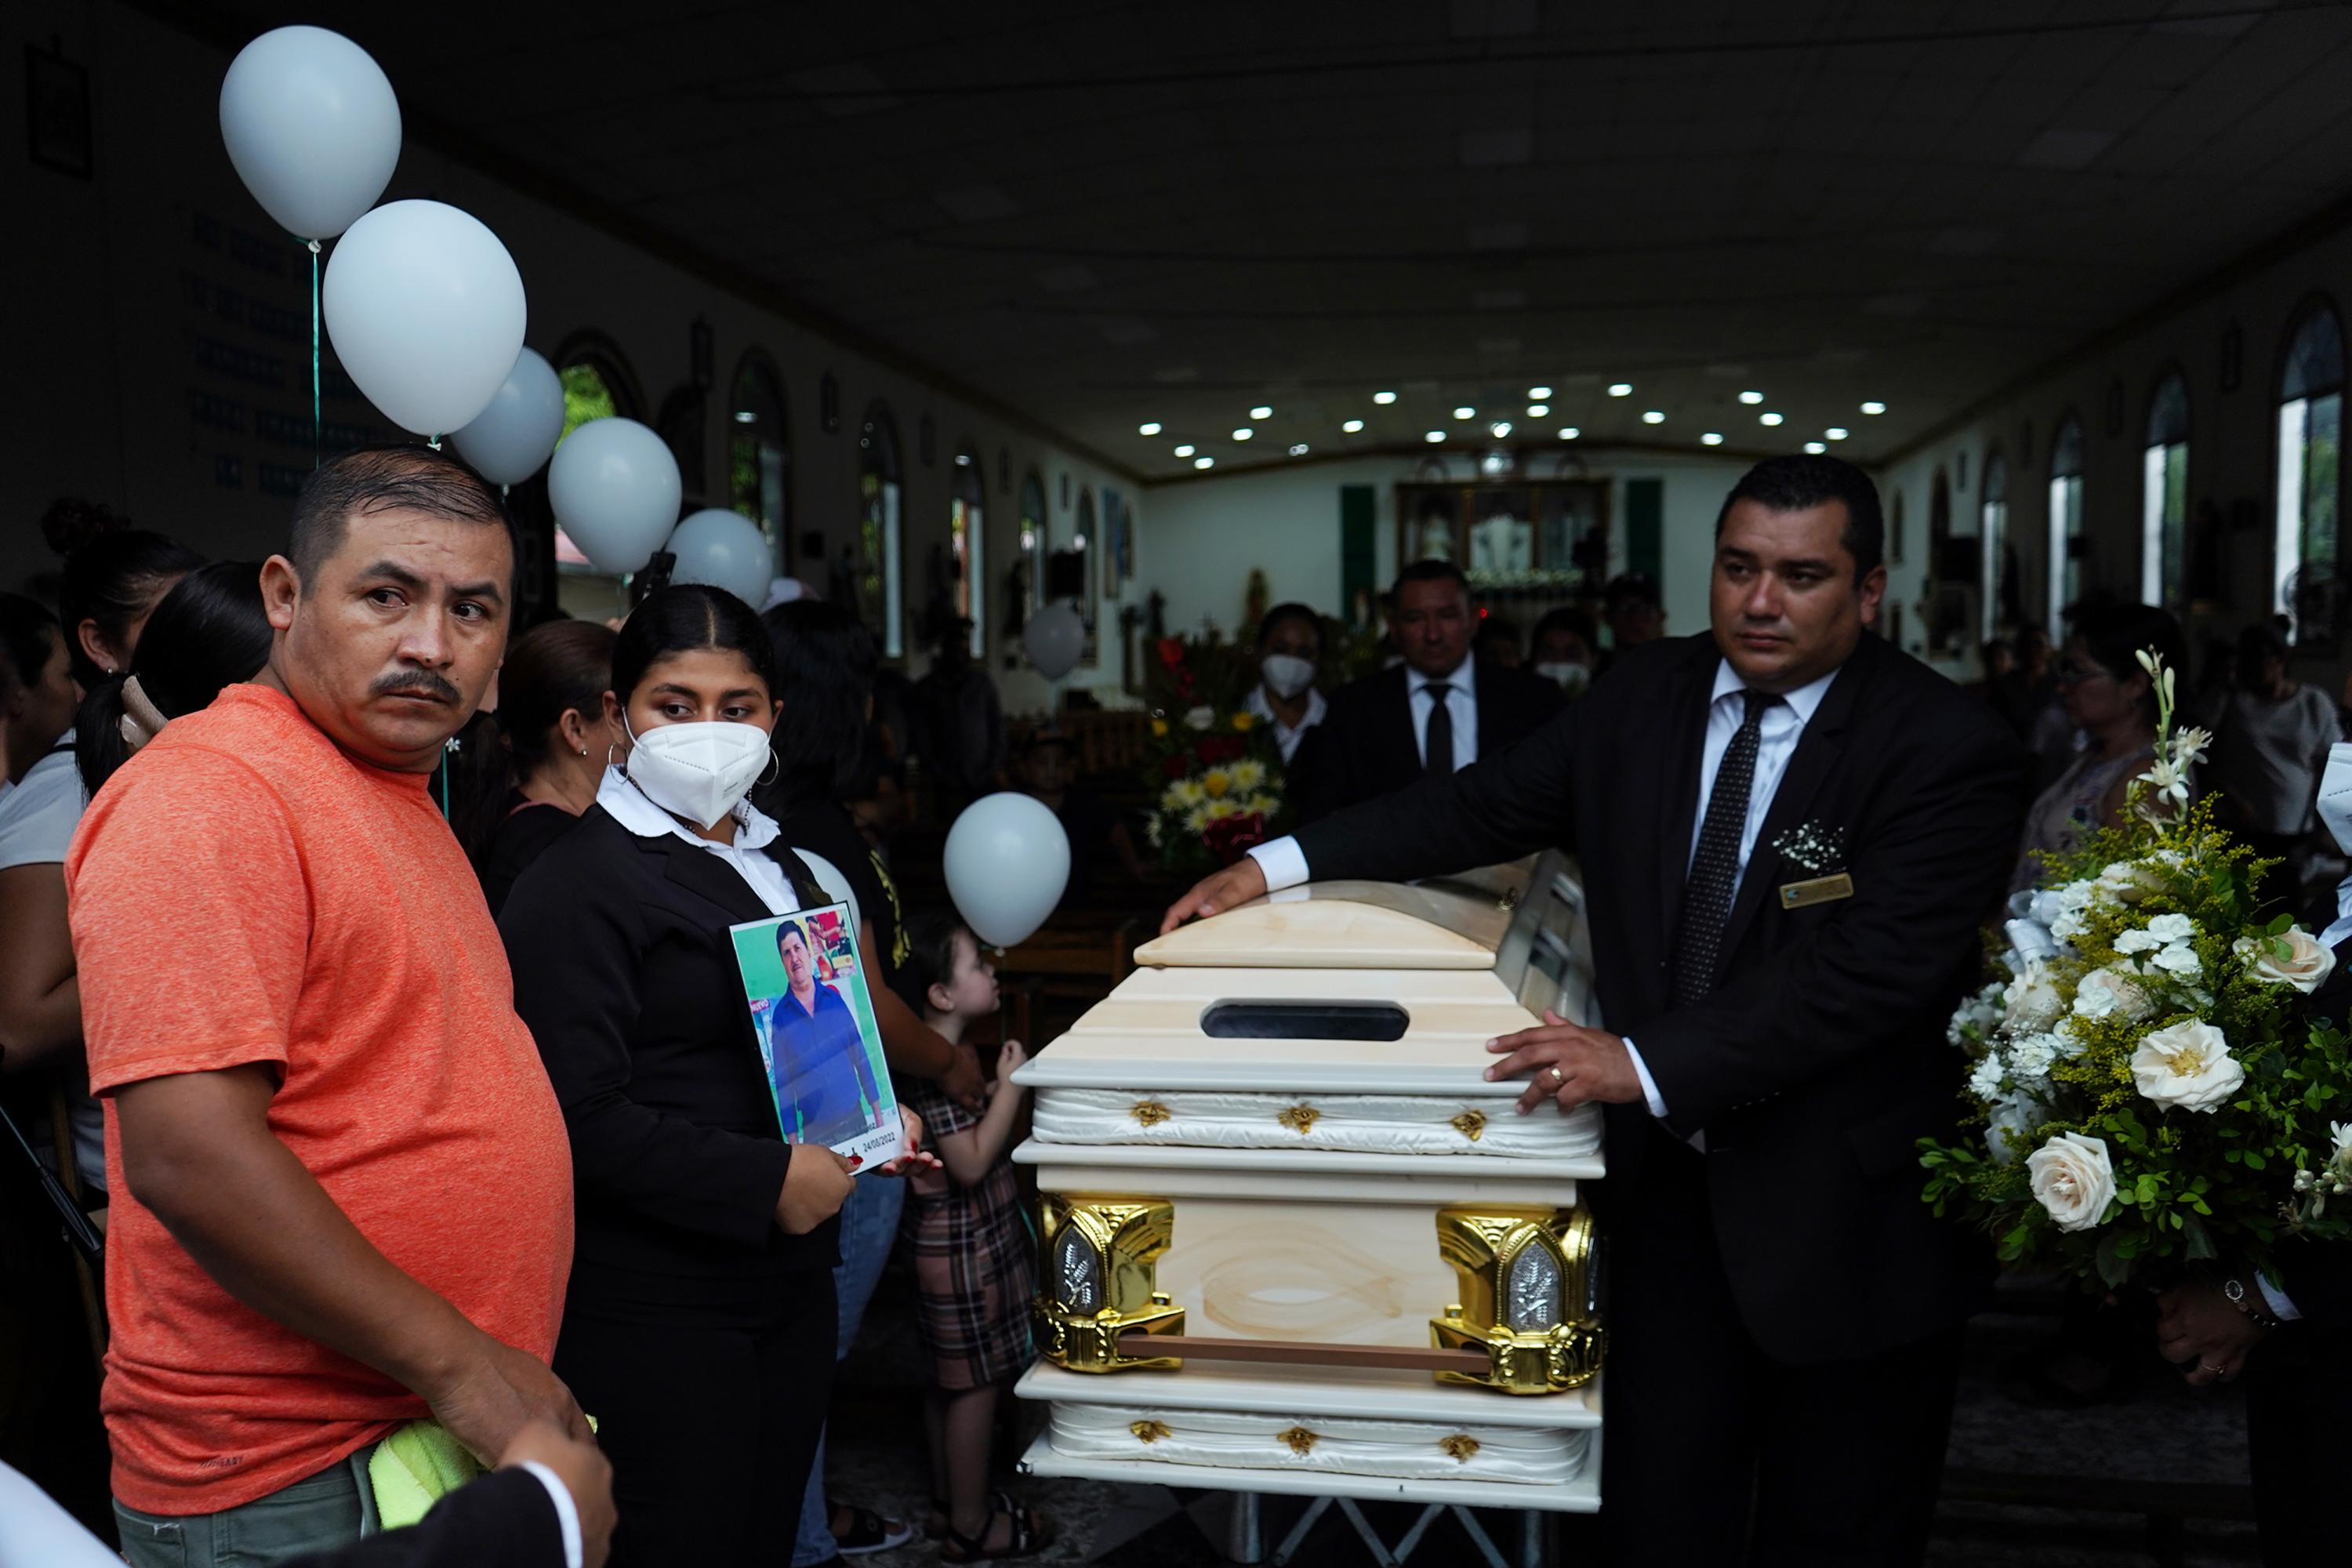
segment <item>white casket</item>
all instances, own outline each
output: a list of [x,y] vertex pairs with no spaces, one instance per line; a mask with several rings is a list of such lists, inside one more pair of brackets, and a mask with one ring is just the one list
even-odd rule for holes
[[1577,1512],[1598,1508],[1601,1332],[1597,1247],[1579,1184],[1602,1174],[1599,1112],[1515,1114],[1523,1082],[1486,1082],[1488,1039],[1536,1024],[1547,1006],[1580,1023],[1591,1013],[1590,947],[1573,867],[1554,855],[1422,885],[1328,882],[1265,899],[1145,944],[1135,973],[1015,1076],[1035,1092],[1034,1132],[1013,1157],[1035,1167],[1041,1194],[1040,1356],[1017,1393],[1050,1404],[1050,1424],[1023,1460],[1031,1473],[1194,1487]]

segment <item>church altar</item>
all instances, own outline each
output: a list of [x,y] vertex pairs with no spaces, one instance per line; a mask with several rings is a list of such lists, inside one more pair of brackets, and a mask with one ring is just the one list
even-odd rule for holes
[[1013,1154],[1039,1178],[1042,1289],[1034,1309],[1040,1355],[1016,1393],[1049,1405],[1049,1424],[1022,1461],[1028,1473],[1227,1490],[1562,1512],[1598,1509],[1603,1352],[1599,1245],[1579,1186],[1603,1174],[1599,1111],[1514,1113],[1524,1082],[1486,1082],[1486,1040],[1538,1024],[1546,1007],[1579,1023],[1591,1016],[1590,939],[1574,865],[1555,854],[1418,885],[1327,882],[1276,894],[1160,937],[1137,951],[1138,972],[1015,1075],[1036,1097],[1033,1134]]

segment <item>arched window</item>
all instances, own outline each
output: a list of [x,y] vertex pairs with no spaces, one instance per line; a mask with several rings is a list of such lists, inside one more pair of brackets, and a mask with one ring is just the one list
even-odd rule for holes
[[902,555],[902,463],[897,429],[886,405],[877,402],[867,410],[859,433],[859,513],[856,586],[858,613],[870,629],[877,629],[884,658],[896,659],[904,657]]
[[2189,422],[2189,395],[2184,377],[2177,368],[2168,369],[2159,378],[2151,399],[2144,451],[2141,587],[2142,602],[2179,613],[2182,607],[2185,559]]
[[1969,628],[1966,609],[1968,588],[1962,562],[1954,560],[1951,483],[1940,467],[1934,473],[1930,485],[1927,548],[1927,635],[1929,658],[1950,659],[1965,657]]
[[1991,640],[2000,626],[2018,619],[2017,574],[2008,531],[2007,463],[1996,450],[1985,458],[1979,498],[1980,566],[1979,636],[1982,640]]
[[745,355],[733,379],[729,426],[730,503],[735,510],[759,524],[777,562],[790,561],[790,452],[785,403],[781,379],[768,357],[755,351]]
[[2063,419],[2053,442],[2048,505],[2048,550],[2046,588],[2046,626],[2053,639],[2057,637],[2068,607],[2079,602],[2082,596],[2083,509],[2083,430],[2079,420],[2070,414]]
[[977,448],[967,444],[957,450],[950,484],[950,546],[956,575],[953,598],[957,616],[969,621],[969,653],[976,658],[984,657],[986,645],[985,485],[982,457]]
[[2326,584],[2332,581],[2338,555],[2339,461],[2345,367],[2344,333],[2334,308],[2323,300],[2305,306],[2291,336],[2280,384],[2278,416],[2278,463],[2273,608],[2293,617],[2297,641],[2319,640],[2332,635]]
[[1022,552],[1019,616],[1024,624],[1048,602],[1045,566],[1049,550],[1047,509],[1045,489],[1039,474],[1033,468],[1023,479],[1019,505],[1020,547]]
[[[638,384],[615,342],[597,331],[579,331],[565,339],[551,358],[564,393],[565,418],[558,446],[580,425],[603,417],[644,418],[644,405]],[[558,526],[553,533],[558,578],[558,603],[569,614],[579,618],[601,620],[629,612],[629,596],[625,577],[601,572]]]

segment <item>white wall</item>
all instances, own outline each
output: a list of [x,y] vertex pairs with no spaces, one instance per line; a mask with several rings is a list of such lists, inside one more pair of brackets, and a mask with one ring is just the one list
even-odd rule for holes
[[[308,471],[309,443],[268,440],[256,425],[270,414],[309,420],[308,257],[277,231],[236,180],[217,136],[217,92],[228,57],[112,0],[39,0],[10,8],[10,43],[59,39],[66,58],[89,69],[97,174],[89,181],[34,164],[16,142],[0,159],[0,210],[9,214],[10,375],[0,379],[0,422],[11,447],[0,477],[0,584],[15,586],[54,566],[33,525],[53,497],[88,495],[214,555],[268,553],[282,540],[288,500],[259,488],[262,465]],[[1044,479],[1056,542],[1066,541],[1078,492],[1108,485],[1129,500],[1143,532],[1143,488],[1026,429],[853,352],[411,141],[385,199],[427,195],[469,210],[498,232],[520,267],[530,301],[529,343],[545,353],[583,328],[615,341],[641,387],[649,423],[667,395],[690,380],[689,325],[706,319],[715,334],[715,384],[706,414],[702,500],[725,504],[728,390],[745,351],[761,348],[782,372],[790,422],[792,531],[822,528],[835,550],[856,510],[857,433],[868,405],[883,399],[896,416],[904,460],[905,572],[913,614],[934,545],[944,547],[954,453],[968,441],[979,448],[987,478],[986,553],[991,627],[1003,629],[1004,573],[1016,558],[1019,485],[1033,466]],[[1120,680],[1117,601],[1105,602],[1101,660],[1068,684],[1116,689]],[[1050,696],[1045,683],[991,659],[1013,710],[1042,709]],[[0,69],[0,125],[26,124],[25,73]],[[251,354],[278,384],[268,387],[217,369],[219,348]],[[820,429],[818,387],[827,370],[840,379],[840,430]],[[389,427],[365,404],[329,402],[326,422]],[[259,305],[299,321],[297,341],[256,327],[249,306]],[[241,430],[205,422],[211,398],[235,405]],[[937,430],[932,463],[921,462],[918,431],[927,415]],[[246,319],[225,320],[219,305],[231,295]],[[1011,489],[999,486],[1000,453],[1010,457]],[[1073,509],[1060,502],[1066,473]]]
[[[1265,570],[1272,604],[1296,598],[1329,614],[1342,614],[1340,491],[1348,486],[1369,485],[1374,493],[1377,577],[1383,587],[1396,571],[1396,485],[1415,479],[1427,455],[1388,454],[1232,474],[1162,485],[1150,491],[1151,542],[1140,584],[1164,592],[1171,632],[1198,630],[1205,618],[1229,636],[1240,631],[1245,587],[1252,567]],[[1662,589],[1671,631],[1688,632],[1705,628],[1713,525],[1723,497],[1748,460],[1594,448],[1578,450],[1589,477],[1611,482],[1611,572],[1624,570],[1625,481],[1654,477],[1663,481]],[[1558,472],[1558,457],[1547,450],[1523,464],[1523,477],[1548,478]],[[1447,456],[1448,478],[1466,482],[1475,478],[1474,458],[1459,453]]]

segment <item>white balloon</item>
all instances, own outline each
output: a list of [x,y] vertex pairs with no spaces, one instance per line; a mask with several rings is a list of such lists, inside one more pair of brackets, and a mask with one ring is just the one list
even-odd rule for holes
[[466,212],[436,202],[405,199],[372,210],[352,226],[330,256],[321,299],[326,329],[343,368],[377,409],[404,429],[436,436],[461,429],[482,413],[514,368],[525,336],[526,309],[522,281],[509,253],[491,230]]
[[755,607],[762,603],[773,575],[774,559],[770,543],[756,524],[732,510],[713,508],[696,511],[679,522],[666,546],[677,557],[671,581],[681,584],[702,584],[719,587]]
[[1024,635],[1024,647],[1036,668],[1049,679],[1059,679],[1076,665],[1083,652],[1085,627],[1077,610],[1066,603],[1056,603],[1040,611],[1028,621]]
[[1004,791],[984,796],[966,807],[952,825],[944,845],[944,874],[954,904],[968,926],[984,942],[998,948],[1014,945],[1031,936],[1055,910],[1067,883],[1071,857],[1066,835],[1055,813],[1032,795]]
[[339,34],[314,26],[292,25],[260,35],[239,52],[222,83],[219,109],[220,129],[231,161],[250,192],[274,220],[299,238],[321,240],[341,234],[373,205],[388,184],[400,154],[402,125],[397,100],[383,70],[362,48]]
[[682,492],[681,476],[674,455],[657,434],[639,422],[618,417],[594,419],[574,428],[557,448],[549,468],[550,501],[559,525],[596,567],[607,573],[634,573],[643,567],[676,528]]
[[482,414],[448,437],[460,455],[491,482],[508,486],[525,481],[548,461],[562,434],[566,411],[560,376],[541,355],[526,347]]

